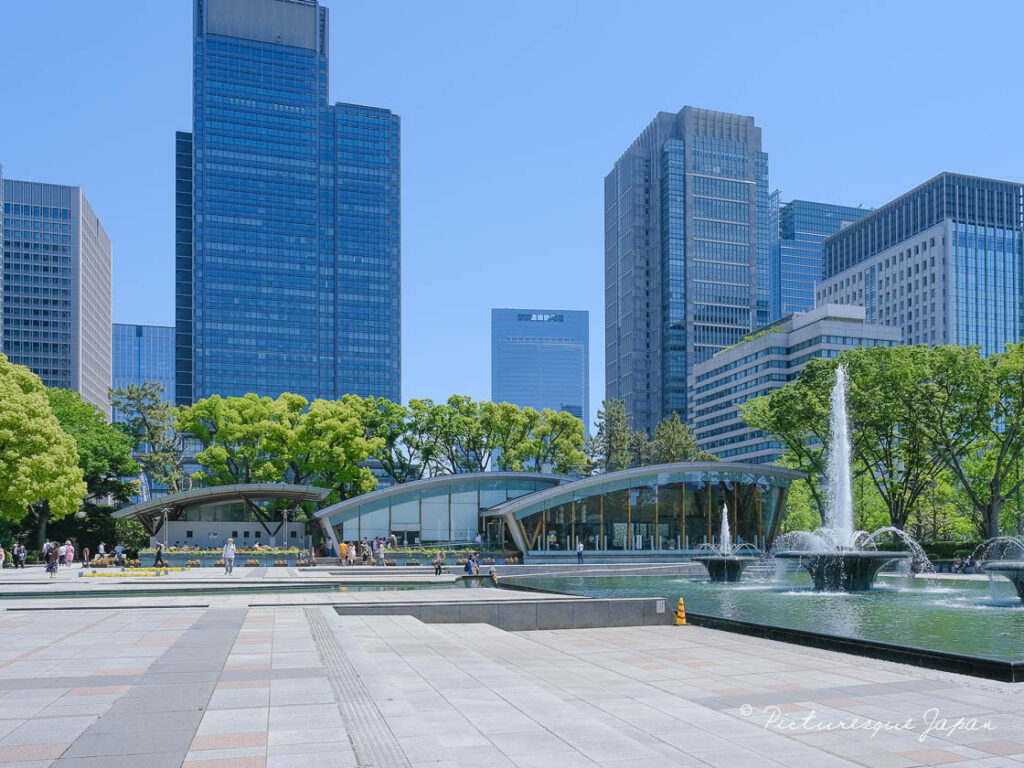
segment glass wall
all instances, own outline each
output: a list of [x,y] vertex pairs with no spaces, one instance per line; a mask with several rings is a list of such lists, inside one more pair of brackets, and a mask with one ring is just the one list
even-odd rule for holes
[[723,515],[728,514],[732,541],[763,549],[776,530],[790,478],[775,476],[769,470],[762,474],[723,471],[660,473],[578,483],[541,501],[508,511],[529,552],[561,552],[574,550],[581,540],[585,549],[612,552],[648,551],[652,552],[693,551],[706,543],[717,545],[720,541]]

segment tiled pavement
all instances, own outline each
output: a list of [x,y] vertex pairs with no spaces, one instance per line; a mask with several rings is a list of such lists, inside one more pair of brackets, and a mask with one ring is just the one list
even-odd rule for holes
[[[867,766],[878,768],[927,765],[1024,766],[1024,688],[691,627],[644,627],[506,633],[486,625],[427,625],[403,616],[338,617],[329,607],[294,605],[251,607],[236,596],[213,599],[207,608],[0,611],[0,764],[36,766],[196,766],[200,768],[398,766],[405,761],[417,768],[463,766],[535,768],[688,766]],[[949,726],[963,716],[991,728],[922,734],[927,711],[934,708]],[[848,724],[858,716],[869,722],[914,722],[901,732],[811,728],[810,724]],[[469,590],[422,592],[437,600]]]

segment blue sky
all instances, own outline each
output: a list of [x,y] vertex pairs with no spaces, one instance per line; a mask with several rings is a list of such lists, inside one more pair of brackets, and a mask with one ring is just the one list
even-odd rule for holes
[[[324,0],[331,13],[331,99],[391,108],[403,119],[403,397],[445,398],[454,392],[489,398],[489,310],[493,307],[588,309],[591,313],[591,410],[596,410],[603,392],[603,176],[658,110],[675,111],[686,104],[756,116],[770,160],[771,186],[791,197],[876,207],[943,170],[1024,181],[1020,49],[1024,4],[1007,2],[628,2],[525,0],[516,3]],[[191,2],[187,0],[50,0],[3,4],[0,16],[0,159],[7,177],[81,185],[114,239],[114,321],[173,324],[173,136],[191,122]]]

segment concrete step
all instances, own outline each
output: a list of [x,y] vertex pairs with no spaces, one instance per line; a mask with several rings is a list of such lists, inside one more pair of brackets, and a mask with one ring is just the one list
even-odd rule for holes
[[[414,709],[415,722],[398,718],[397,728],[420,727],[423,733],[433,733],[454,755],[458,765],[512,766],[550,760],[552,765],[610,765],[620,764],[643,765],[705,765],[700,760],[592,705],[574,693],[546,683],[533,668],[535,649],[528,643],[503,643],[510,634],[489,625],[427,625],[409,616],[348,616],[340,618],[351,635],[385,672],[387,690],[397,690]],[[497,664],[489,650],[495,644],[510,650],[511,656]],[[579,669],[583,681],[588,670]]]

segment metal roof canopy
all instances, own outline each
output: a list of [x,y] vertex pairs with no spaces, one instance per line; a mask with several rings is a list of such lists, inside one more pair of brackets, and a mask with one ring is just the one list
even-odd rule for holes
[[303,501],[322,502],[332,492],[328,489],[313,486],[278,483],[240,484],[206,487],[172,494],[115,510],[111,516],[120,519],[134,519],[141,523],[151,535],[155,535],[162,527],[165,514],[213,502],[237,500],[243,502],[255,515],[262,526],[273,536],[283,524],[283,521],[274,532],[267,527],[265,516],[253,500],[286,499],[294,502],[288,511]]

